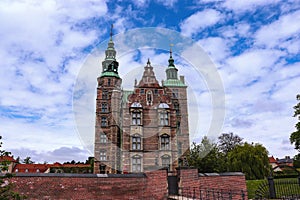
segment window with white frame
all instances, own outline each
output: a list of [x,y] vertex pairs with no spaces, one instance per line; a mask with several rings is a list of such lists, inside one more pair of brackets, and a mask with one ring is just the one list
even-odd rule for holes
[[161,150],[169,150],[170,148],[170,136],[166,134],[165,134],[160,137],[161,141]]
[[141,172],[142,170],[141,171],[142,167],[142,160],[141,156],[136,155],[138,156],[133,156],[132,159],[132,172]]
[[167,111],[163,111],[161,112],[160,113],[160,125],[165,126],[165,125],[169,125],[169,119],[168,112]]
[[132,137],[132,150],[141,150],[141,137],[137,135],[136,135]]
[[106,161],[106,151],[102,150],[101,152],[100,150],[100,161]]
[[141,112],[137,111],[133,111],[132,114],[132,124],[135,125],[141,125]]
[[100,136],[100,143],[106,143],[107,141],[107,136],[103,133],[101,133]]

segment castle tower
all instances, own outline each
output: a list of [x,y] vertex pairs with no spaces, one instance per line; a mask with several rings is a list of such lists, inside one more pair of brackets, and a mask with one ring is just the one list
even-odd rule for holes
[[118,73],[118,68],[119,64],[116,59],[116,53],[111,31],[108,46],[105,52],[105,58],[102,64],[102,71],[98,79],[96,107],[95,144],[94,155],[95,159],[94,166],[94,173],[136,173],[155,170],[165,167],[174,172],[185,156],[185,152],[189,149],[189,137],[188,120],[187,97],[187,87],[184,82],[184,77],[182,76],[178,79],[178,69],[175,67],[171,49],[170,52],[169,64],[166,70],[166,80],[160,85],[156,78],[153,67],[149,59],[145,65],[143,74],[139,82],[135,81],[135,83],[133,91],[125,91],[121,89],[122,80]]
[[121,86],[122,80],[118,74],[118,68],[119,64],[116,59],[116,52],[114,48],[114,43],[112,39],[112,28],[111,26],[110,38],[107,48],[105,52],[105,58],[102,64],[102,73],[97,79],[98,84],[97,89],[96,110],[96,114],[94,154],[95,159],[94,166],[94,173],[117,173],[120,168],[120,156],[121,134],[120,120],[121,92]]
[[173,112],[171,113],[171,117],[174,124],[172,124],[172,134],[175,134],[177,142],[172,144],[172,145],[176,146],[177,150],[177,155],[175,154],[172,156],[177,156],[178,161],[178,165],[181,165],[189,148],[189,133],[188,114],[187,91],[187,86],[185,85],[184,76],[180,76],[180,79],[178,79],[178,70],[174,64],[174,60],[172,56],[172,49],[170,49],[170,56],[168,61],[169,63],[167,70],[166,68],[166,73],[167,79],[163,82],[163,86],[168,88],[169,94],[171,95],[172,99]]

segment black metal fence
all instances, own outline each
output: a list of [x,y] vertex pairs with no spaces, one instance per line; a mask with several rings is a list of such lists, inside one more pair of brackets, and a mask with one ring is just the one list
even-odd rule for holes
[[255,193],[255,199],[300,199],[300,185],[299,178],[277,179],[273,179],[273,177],[269,177],[267,181],[261,184]]
[[241,191],[226,190],[218,189],[201,188],[197,187],[191,187],[187,188],[179,188],[179,195],[174,196],[170,196],[169,200],[170,199],[185,200],[245,200],[247,199],[247,195],[246,191],[241,190]]

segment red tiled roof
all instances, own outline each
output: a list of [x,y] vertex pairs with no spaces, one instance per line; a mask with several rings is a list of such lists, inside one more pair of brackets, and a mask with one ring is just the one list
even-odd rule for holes
[[51,166],[48,164],[16,164],[13,170],[14,173],[43,173],[47,171],[47,169]]
[[12,157],[14,156],[0,156],[0,162],[7,161],[12,162],[16,162],[16,160]]
[[277,163],[276,159],[272,156],[273,157],[269,157],[269,163]]

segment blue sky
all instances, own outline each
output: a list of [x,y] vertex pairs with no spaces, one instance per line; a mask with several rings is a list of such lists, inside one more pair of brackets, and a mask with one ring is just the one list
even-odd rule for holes
[[[167,28],[194,40],[208,54],[218,70],[225,90],[225,119],[221,132],[234,132],[249,142],[259,142],[267,148],[270,154],[276,157],[291,156],[297,154],[289,142],[289,134],[294,131],[296,120],[293,116],[293,107],[296,103],[296,94],[300,94],[300,0],[253,0],[249,1],[231,0],[200,0],[196,1],[162,0],[107,1],[91,0],[80,1],[70,0],[61,1],[55,0],[1,0],[0,5],[0,61],[0,133],[3,137],[4,148],[21,157],[31,156],[33,160],[38,162],[49,161],[85,160],[90,154],[82,143],[76,127],[73,110],[73,93],[77,78],[89,55],[100,43],[108,39],[110,24],[114,23],[114,34],[121,34],[136,28],[155,27]],[[125,66],[143,66],[149,56],[153,64],[167,61],[168,54],[149,49],[137,53],[131,52],[119,58],[121,75],[126,76]],[[192,94],[199,102],[199,124],[208,124],[211,111],[211,97],[207,88],[201,92]],[[179,73],[190,77],[184,63],[180,61],[180,55],[175,56],[175,62],[179,69]],[[206,134],[206,126],[202,126],[193,139],[196,140]],[[190,88],[201,88],[206,85],[199,80],[196,87],[192,80],[187,79]],[[100,71],[103,57],[98,58]]]

